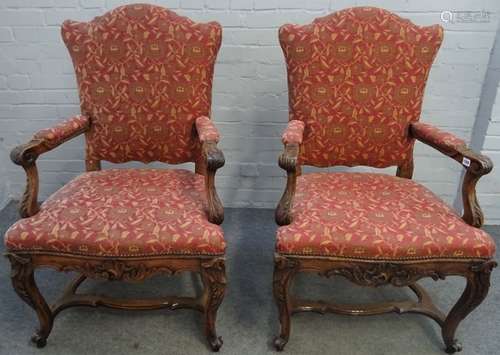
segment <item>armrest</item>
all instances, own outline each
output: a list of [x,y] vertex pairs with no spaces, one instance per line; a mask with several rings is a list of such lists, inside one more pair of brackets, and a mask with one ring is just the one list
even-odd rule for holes
[[198,135],[201,142],[213,142],[218,143],[220,139],[220,135],[215,125],[207,116],[202,116],[197,118],[195,123]]
[[215,186],[215,175],[217,170],[226,164],[223,152],[216,146],[220,138],[220,134],[212,121],[207,116],[201,116],[196,119],[195,124],[197,133],[202,146],[201,149],[201,168],[196,168],[201,171],[205,177],[205,187],[207,196],[208,218],[209,222],[220,225],[224,219],[224,211],[223,206],[217,194]]
[[303,134],[305,126],[304,122],[296,120],[290,120],[282,136],[282,141],[284,145],[284,150],[278,159],[279,166],[287,172],[287,182],[285,190],[275,211],[275,219],[277,224],[281,226],[290,224],[293,219],[291,211],[296,188],[296,181],[297,177],[300,173],[300,167],[298,164],[298,158],[301,144],[303,140]]
[[291,144],[301,144],[303,140],[303,136],[305,125],[304,121],[294,120],[290,120],[282,136],[282,141],[284,145]]
[[418,122],[410,124],[410,135],[422,142],[434,148],[462,164],[466,170],[462,186],[462,195],[464,212],[462,218],[468,224],[478,228],[482,226],[484,219],[481,209],[477,200],[475,187],[477,182],[481,176],[488,174],[493,169],[493,163],[488,157],[475,152],[466,146],[466,142],[452,134],[441,130],[431,125],[423,123]]
[[90,122],[88,117],[81,115],[77,115],[56,125],[51,128],[42,130],[36,133],[28,143],[17,146],[12,150],[10,155],[11,159],[14,163],[23,167],[27,176],[27,185],[19,207],[19,212],[22,218],[31,217],[39,211],[38,198],[38,172],[36,164],[36,160],[38,156],[57,147],[68,140],[81,134],[89,128]]

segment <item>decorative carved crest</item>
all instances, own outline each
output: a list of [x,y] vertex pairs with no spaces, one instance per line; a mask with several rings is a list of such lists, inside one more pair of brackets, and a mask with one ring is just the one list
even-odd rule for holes
[[444,279],[446,275],[437,271],[408,266],[403,264],[387,263],[375,263],[373,264],[358,264],[351,267],[337,268],[330,269],[320,273],[321,276],[329,277],[338,275],[342,276],[359,285],[364,286],[370,286],[375,287],[390,284],[397,286],[407,286],[412,284],[424,277],[430,277],[435,280]]
[[176,271],[166,267],[150,267],[143,263],[135,264],[130,264],[124,261],[118,260],[111,260],[101,263],[94,263],[86,262],[81,264],[65,265],[58,268],[58,270],[66,272],[73,271],[80,273],[90,278],[99,279],[127,281],[141,281],[150,277],[156,274],[162,274],[173,275]]

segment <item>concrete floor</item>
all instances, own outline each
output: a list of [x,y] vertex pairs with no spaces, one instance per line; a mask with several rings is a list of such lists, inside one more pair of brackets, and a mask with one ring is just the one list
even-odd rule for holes
[[[191,310],[125,311],[85,308],[74,308],[59,314],[45,349],[37,349],[28,341],[36,325],[35,313],[15,295],[10,284],[8,261],[0,261],[0,354],[210,354],[202,333],[200,314]],[[227,209],[224,227],[228,244],[228,293],[219,311],[218,332],[225,339],[221,354],[272,354],[271,340],[278,330],[277,312],[273,303],[271,290],[273,249],[275,228],[272,211],[252,209]],[[355,317],[335,315],[299,314],[292,317],[292,334],[284,354],[371,354],[444,354],[440,331],[432,320],[418,315],[387,315],[367,317]],[[499,349],[500,305],[500,270],[493,273],[492,287],[486,301],[462,323],[457,334],[464,347],[462,354],[498,354]],[[314,297],[329,299],[333,297],[340,302],[368,302],[394,299],[400,300],[412,295],[408,290],[383,287],[376,289],[365,289],[354,286],[340,278],[326,280],[313,276],[299,278],[295,285],[295,292]],[[143,296],[178,293],[191,294],[196,288],[197,280],[186,274],[171,278],[154,278],[142,284],[130,284],[90,281],[82,286],[83,290],[125,296]],[[464,282],[457,277],[437,282],[427,280],[423,282],[438,305],[449,309],[461,293]],[[42,269],[38,274],[39,286],[49,300],[54,300],[63,286],[72,276]],[[17,217],[14,204],[10,204],[0,215],[0,235]],[[500,227],[486,228],[500,241]]]

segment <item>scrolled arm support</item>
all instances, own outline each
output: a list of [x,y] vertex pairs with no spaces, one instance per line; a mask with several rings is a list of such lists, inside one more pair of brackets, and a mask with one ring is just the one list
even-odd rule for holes
[[471,164],[466,170],[462,185],[462,197],[464,208],[464,212],[462,217],[465,222],[473,226],[478,228],[482,226],[484,222],[484,216],[476,196],[476,185],[479,179],[484,175],[488,174],[493,168],[493,163],[488,157],[478,154],[467,148],[458,153],[463,157],[471,160]]
[[205,177],[205,186],[207,199],[208,215],[209,222],[219,225],[224,221],[224,209],[216,190],[215,185],[215,175],[217,170],[225,165],[225,159],[223,153],[217,146],[220,136],[219,132],[211,120],[208,117],[202,116],[196,119],[195,125],[198,136],[201,143],[201,160],[197,164],[197,172],[202,173]]
[[11,159],[14,163],[23,167],[26,173],[27,180],[25,190],[20,202],[19,209],[19,213],[22,218],[31,217],[39,211],[38,196],[39,181],[38,172],[36,164],[36,160],[41,153],[43,153],[43,143],[37,140],[33,140],[27,143],[17,146],[11,151],[10,156]]
[[27,181],[25,191],[21,199],[19,209],[19,213],[22,218],[26,218],[35,215],[40,209],[38,201],[39,178],[36,163],[37,158],[42,154],[55,148],[68,140],[73,138],[85,132],[89,127],[90,122],[86,116],[76,116],[61,123],[50,129],[41,131],[35,134],[33,138],[28,143],[22,144],[12,149],[10,156],[11,160],[17,165],[22,166],[26,173]]
[[205,162],[206,167],[205,184],[207,194],[208,216],[209,222],[219,225],[224,221],[224,211],[222,203],[219,198],[215,187],[215,174],[218,169],[224,166],[225,160],[223,153],[217,146],[217,142],[204,142],[202,145],[202,152]]
[[484,217],[476,196],[476,184],[481,177],[491,172],[493,165],[492,161],[486,156],[475,152],[467,147],[466,143],[458,138],[449,133],[444,132],[430,125],[421,123],[412,123],[410,126],[410,134],[419,141],[432,147],[460,163],[466,170],[462,184],[462,196],[464,212],[462,218],[467,224],[478,228],[482,226],[484,221]]
[[280,200],[275,212],[275,219],[277,224],[281,226],[290,224],[292,221],[292,206],[296,188],[296,182],[297,176],[300,170],[298,164],[299,144],[286,144],[285,147],[284,152],[280,155],[278,160],[279,166],[287,172],[287,181],[285,190]]
[[278,160],[279,166],[287,172],[287,182],[285,190],[275,212],[275,219],[277,224],[281,226],[290,224],[292,221],[292,208],[296,187],[296,180],[298,175],[300,175],[300,167],[298,161],[300,146],[303,140],[305,125],[304,121],[296,120],[290,120],[282,136],[282,141],[284,145],[284,152],[280,155]]

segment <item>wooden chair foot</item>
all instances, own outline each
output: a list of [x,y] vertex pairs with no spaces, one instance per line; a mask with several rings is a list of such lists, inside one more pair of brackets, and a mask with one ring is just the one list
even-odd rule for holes
[[217,310],[222,302],[224,296],[226,283],[225,264],[225,260],[222,258],[216,258],[201,264],[201,275],[204,286],[204,291],[202,297],[205,333],[211,349],[215,352],[219,351],[223,343],[222,338],[217,335],[215,323],[216,323]]
[[38,348],[43,348],[46,346],[47,342],[47,338],[44,338],[42,337],[38,334],[34,334],[31,338],[31,342],[33,342],[36,346]]
[[449,354],[453,354],[462,350],[462,345],[455,340],[453,344],[448,345],[445,350],[445,352]]
[[288,341],[288,339],[286,339],[280,336],[279,336],[275,338],[273,344],[276,350],[282,352],[284,348]]
[[212,351],[217,352],[219,351],[223,344],[223,342],[222,337],[219,336],[214,338],[210,337],[207,337],[210,347]]

